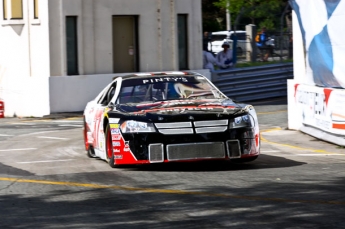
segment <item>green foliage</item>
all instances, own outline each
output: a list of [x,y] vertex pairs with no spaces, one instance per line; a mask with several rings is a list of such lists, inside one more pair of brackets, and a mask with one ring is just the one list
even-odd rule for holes
[[[217,31],[224,30],[226,25],[225,22],[225,9],[220,8],[216,6],[213,4],[214,0],[202,0],[202,5],[203,31]],[[220,24],[217,20],[217,18],[224,18],[224,19]]]
[[[260,28],[264,26],[268,28],[268,30],[273,30],[278,27],[280,17],[284,8],[287,3],[287,0],[219,0],[215,2],[213,0],[213,4],[221,9],[229,9],[231,16],[231,21],[234,22],[239,15],[241,21],[243,17],[244,18],[250,18],[250,23],[257,25]],[[202,0],[207,1],[208,0]]]

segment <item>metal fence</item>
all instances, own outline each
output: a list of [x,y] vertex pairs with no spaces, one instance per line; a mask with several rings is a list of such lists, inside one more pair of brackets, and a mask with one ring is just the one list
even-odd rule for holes
[[242,102],[249,102],[258,100],[269,99],[287,96],[287,79],[293,79],[293,63],[282,63],[280,64],[270,64],[262,66],[254,67],[239,68],[212,72],[212,82],[227,96],[234,100]]
[[[292,57],[289,53],[290,43],[289,44],[290,37],[289,39],[289,34],[284,34],[281,36],[277,35],[269,36],[274,39],[274,42],[273,55],[270,56],[270,60],[277,59],[273,57],[282,57],[282,59],[292,59]],[[248,36],[246,40],[239,40],[237,43],[236,51],[237,60],[240,62],[248,62],[248,60],[246,60],[246,51],[247,43],[249,43],[251,39]],[[257,52],[258,56],[255,58],[260,61],[260,52],[258,49]],[[235,47],[231,46],[232,50],[233,49]]]

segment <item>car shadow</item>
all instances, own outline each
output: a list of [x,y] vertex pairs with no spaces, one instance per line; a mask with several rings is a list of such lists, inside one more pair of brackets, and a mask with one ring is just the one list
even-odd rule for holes
[[244,163],[235,163],[230,161],[218,160],[207,161],[189,162],[177,162],[167,163],[147,164],[131,166],[121,166],[120,169],[124,169],[142,171],[155,171],[168,172],[166,171],[175,172],[203,172],[208,171],[212,172],[217,171],[227,171],[250,170],[255,170],[277,168],[283,168],[303,165],[307,163],[292,160],[281,157],[274,156],[261,154],[255,161]]
[[0,177],[1,175],[22,176],[30,176],[34,175],[34,174],[27,171],[10,166],[0,163]]

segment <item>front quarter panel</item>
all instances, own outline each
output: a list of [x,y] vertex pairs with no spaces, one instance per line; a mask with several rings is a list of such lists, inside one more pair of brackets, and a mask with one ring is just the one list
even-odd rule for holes
[[255,144],[255,150],[258,155],[260,152],[260,135],[259,124],[257,114],[254,107],[252,106],[250,106],[248,107],[249,113],[253,118],[254,120],[254,128]]

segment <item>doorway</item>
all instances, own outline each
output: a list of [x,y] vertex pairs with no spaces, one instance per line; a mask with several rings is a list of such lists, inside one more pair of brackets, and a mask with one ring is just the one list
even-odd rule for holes
[[138,72],[139,67],[138,54],[138,39],[137,35],[138,27],[138,16],[113,16],[112,20],[113,34],[113,72],[115,73],[134,72]]
[[178,44],[179,64],[179,70],[188,70],[188,18],[187,14],[178,14]]

